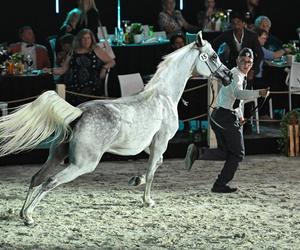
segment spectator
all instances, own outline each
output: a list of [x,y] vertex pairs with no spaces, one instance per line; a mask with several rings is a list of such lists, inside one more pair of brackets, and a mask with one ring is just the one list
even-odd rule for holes
[[81,13],[81,11],[77,8],[75,8],[69,12],[68,13],[66,18],[63,24],[60,28],[60,30],[58,36],[59,38],[67,33],[71,33],[70,34],[76,35],[77,29],[76,31],[76,27],[78,24],[80,19]]
[[167,35],[169,38],[174,34],[179,33],[183,33],[183,31],[195,32],[199,30],[199,28],[192,25],[187,22],[184,18],[179,10],[175,10],[175,0],[162,0],[162,11],[159,13],[158,22],[160,29],[161,30],[166,31]]
[[238,12],[242,14],[245,18],[246,26],[247,28],[253,30],[254,28],[254,21],[258,16],[262,14],[261,1],[259,0],[242,0],[238,1],[235,1],[235,5],[229,7],[228,5],[229,8],[234,10],[234,12]]
[[80,20],[77,25],[77,31],[79,31],[84,28],[86,28],[92,31],[95,38],[97,42],[99,41],[98,36],[99,17],[99,13],[94,0],[78,0],[78,7],[81,12]]
[[[115,65],[115,63],[104,50],[97,46],[95,38],[90,29],[83,29],[75,37],[73,48],[73,52],[67,56],[62,66],[57,68],[49,69],[45,69],[46,71],[51,72],[56,75],[62,75],[61,81],[66,84],[66,89],[82,94],[93,95],[103,95],[104,92],[103,81],[109,69]],[[73,95],[69,95],[67,99],[71,104],[75,105],[92,99]]]
[[[287,49],[281,49],[275,52],[267,49],[263,47],[265,44],[268,38],[268,32],[265,30],[259,28],[255,30],[258,35],[258,40],[262,48],[263,52],[263,61],[262,59],[259,65],[259,71],[255,76],[253,87],[255,89],[266,88],[268,87],[263,77],[263,65],[265,60],[272,60],[276,58],[279,58],[285,54],[290,53],[290,49],[286,48]],[[271,118],[267,115],[268,109],[267,105],[263,105],[259,110],[261,119],[269,119]]]
[[281,40],[271,34],[270,33],[271,26],[272,24],[270,19],[266,16],[258,16],[255,20],[254,27],[255,25],[255,29],[257,29],[259,28],[267,31],[268,33],[268,39],[264,46],[267,49],[273,51],[277,51],[281,49],[283,44]]
[[[247,89],[252,89],[253,85],[254,75],[259,72],[259,64],[263,58],[263,53],[260,45],[258,41],[258,38],[256,33],[245,28],[245,17],[239,13],[236,12],[231,15],[231,21],[232,29],[224,32],[218,37],[213,41],[212,46],[216,49],[221,48],[223,49],[220,58],[225,65],[229,68],[232,68],[236,66],[236,60],[241,49],[247,47],[251,49],[254,53],[254,62],[253,66],[249,71],[247,75]],[[251,117],[252,103],[247,103],[249,104],[245,104],[245,110],[244,108],[245,117]],[[245,123],[243,132],[246,134],[252,133],[252,125],[249,123]],[[220,53],[220,50],[217,52]]]
[[216,12],[217,12],[215,0],[205,0],[204,4],[205,8],[205,10],[199,12],[197,15],[198,26],[203,30],[209,30],[207,31],[214,30],[213,17]]
[[245,28],[245,20],[244,16],[236,12],[231,14],[231,23],[232,29],[225,31],[212,42],[212,45],[216,51],[223,45],[225,56],[221,55],[223,62],[228,68],[232,68],[236,66],[236,60],[240,50],[245,47],[251,48],[254,53],[254,61],[253,70],[251,69],[248,74],[248,80],[252,80],[254,76],[253,72],[258,73],[259,69],[259,63],[263,57],[263,53],[260,45],[258,41],[257,35],[256,33]]
[[176,34],[172,35],[170,39],[171,51],[172,52],[185,46],[186,45],[186,41],[185,36],[181,33]]
[[[78,31],[76,28],[77,25],[79,21],[81,12],[78,8],[74,8],[73,10],[69,11],[63,24],[60,28],[60,29],[57,35],[52,39],[55,39],[55,51],[52,52],[55,53],[53,60],[55,64],[60,63],[61,58],[57,58],[57,57],[61,57],[57,54],[61,52],[65,50],[61,47],[61,39],[64,35],[68,34],[75,35]],[[72,38],[70,36],[66,36],[70,39]]]
[[43,45],[37,44],[35,42],[35,35],[32,28],[29,26],[24,26],[19,29],[19,34],[20,42],[15,43],[10,45],[8,50],[12,53],[21,53],[25,55],[25,58],[29,58],[32,62],[31,69],[42,69],[46,67],[50,67],[50,62],[47,49]]
[[58,39],[58,47],[61,49],[57,52],[56,57],[56,65],[58,66],[62,66],[62,65],[65,60],[67,56],[72,50],[72,45],[74,38],[75,37],[71,34],[68,33]]

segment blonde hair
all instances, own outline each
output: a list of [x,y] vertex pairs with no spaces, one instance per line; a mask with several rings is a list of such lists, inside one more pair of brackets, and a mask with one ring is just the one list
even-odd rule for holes
[[96,46],[97,43],[95,37],[93,33],[90,29],[85,28],[81,30],[80,30],[78,34],[76,35],[74,40],[73,43],[73,50],[75,50],[79,48],[81,48],[81,42],[82,38],[85,34],[89,34],[91,38],[92,42],[90,49],[90,50],[94,50]]
[[98,10],[97,8],[94,0],[79,0],[79,1],[78,5],[80,10],[81,10],[81,19],[80,24],[85,23],[86,26],[87,24],[87,12],[92,9],[93,9],[98,12]]

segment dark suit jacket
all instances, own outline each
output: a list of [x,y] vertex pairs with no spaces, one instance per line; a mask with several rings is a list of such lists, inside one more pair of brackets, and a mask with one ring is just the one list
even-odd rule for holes
[[[49,68],[51,66],[49,58],[47,49],[43,46],[38,44],[35,44],[36,52],[36,63],[37,69]],[[21,47],[22,43],[20,42],[12,44],[9,47],[11,51],[11,53],[16,53],[21,52]]]
[[[233,35],[233,30],[228,30],[224,32],[219,36],[212,42],[212,47],[217,51],[220,45],[225,42],[229,46],[230,50],[230,52],[228,60],[222,62],[230,69],[236,66],[236,61],[239,52],[237,51]],[[259,64],[263,59],[263,52],[258,40],[257,34],[247,29],[244,29],[244,36],[242,44],[242,48],[247,47],[252,49],[254,54],[254,64],[252,69],[253,69],[256,75],[259,71]]]

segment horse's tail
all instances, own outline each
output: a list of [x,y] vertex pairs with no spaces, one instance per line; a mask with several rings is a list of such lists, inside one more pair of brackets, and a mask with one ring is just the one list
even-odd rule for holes
[[16,153],[21,151],[33,149],[44,140],[54,133],[55,135],[54,139],[61,138],[61,142],[72,135],[72,131],[69,124],[82,114],[81,110],[71,105],[61,98],[53,91],[47,91],[38,97],[37,99],[30,103],[21,106],[8,115],[0,118],[0,156]]

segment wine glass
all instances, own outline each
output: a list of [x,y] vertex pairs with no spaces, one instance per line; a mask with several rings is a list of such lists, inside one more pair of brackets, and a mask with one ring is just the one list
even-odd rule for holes
[[32,56],[29,54],[27,54],[25,58],[25,62],[27,66],[27,73],[30,74],[32,70],[33,60]]

